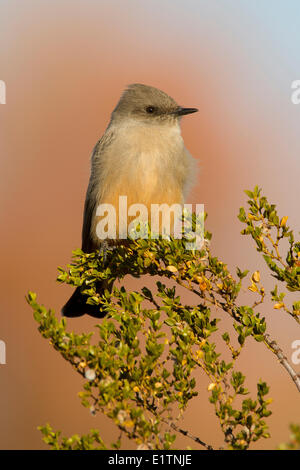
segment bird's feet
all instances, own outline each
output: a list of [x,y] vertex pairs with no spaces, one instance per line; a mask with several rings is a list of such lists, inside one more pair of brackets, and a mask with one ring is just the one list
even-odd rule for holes
[[114,245],[110,245],[107,240],[104,240],[101,244],[98,257],[101,258],[101,256],[102,256],[104,264],[106,264],[109,251],[112,252],[117,247]]

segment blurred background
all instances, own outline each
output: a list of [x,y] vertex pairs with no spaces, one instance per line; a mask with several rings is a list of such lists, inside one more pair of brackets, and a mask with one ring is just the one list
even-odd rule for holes
[[[6,342],[8,364],[0,366],[0,449],[33,449],[46,448],[36,427],[47,422],[67,436],[97,428],[108,444],[118,437],[114,425],[103,416],[93,417],[81,404],[77,395],[84,382],[40,335],[24,297],[28,290],[38,292],[38,301],[58,312],[73,289],[56,284],[57,266],[65,266],[70,260],[72,250],[80,246],[83,205],[89,176],[89,159],[93,147],[106,128],[112,110],[126,84],[139,82],[157,87],[167,92],[181,105],[199,108],[200,112],[184,119],[182,125],[186,146],[199,163],[200,174],[188,202],[204,203],[209,216],[205,227],[213,233],[212,249],[233,271],[237,265],[242,269],[261,270],[263,283],[269,291],[274,284],[250,240],[240,235],[241,225],[237,218],[238,209],[248,199],[242,191],[260,185],[270,201],[277,203],[280,216],[289,215],[288,225],[299,230],[300,122],[300,107],[291,103],[291,82],[300,78],[300,3],[296,0],[50,0],[0,0],[0,79],[5,81],[7,89],[6,104],[0,106],[0,157],[1,253],[0,339]],[[237,365],[247,376],[246,386],[255,394],[257,381],[262,377],[271,387],[273,415],[268,419],[272,437],[258,442],[256,448],[273,448],[280,442],[288,439],[288,423],[300,421],[299,394],[288,375],[264,346],[250,339]],[[222,436],[212,407],[208,403],[206,376],[198,375],[199,397],[192,401],[181,425],[212,445],[222,446]],[[292,352],[291,343],[300,337],[295,322],[267,303],[261,310],[266,316],[269,332],[283,348],[290,360]],[[87,318],[68,320],[68,328],[86,332],[94,329],[95,319]],[[180,436],[176,447],[197,446]],[[231,323],[220,311],[225,326]],[[300,364],[294,368],[300,373]]]

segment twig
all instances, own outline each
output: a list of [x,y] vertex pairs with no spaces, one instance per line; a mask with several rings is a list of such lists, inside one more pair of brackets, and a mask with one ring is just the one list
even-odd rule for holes
[[204,447],[208,450],[214,450],[212,446],[202,441],[201,439],[196,436],[192,435],[189,431],[183,430],[184,429],[178,427],[173,423],[171,423],[170,426],[171,427],[176,431],[193,440]]
[[283,261],[278,249],[278,241],[276,244],[270,235],[268,234],[267,233],[266,237],[270,242],[275,250],[277,256],[273,255],[273,251],[272,253],[269,253],[273,259],[275,259],[281,263],[284,267],[286,269],[288,268],[287,264]]
[[162,421],[177,432],[178,432],[187,437],[193,440],[204,447],[208,450],[214,450],[212,446],[208,444],[207,444],[198,437],[191,434],[190,432],[179,427],[175,424],[172,421],[171,423],[167,421],[167,420],[163,418]]
[[266,344],[272,351],[277,357],[279,361],[286,370],[294,382],[299,392],[300,392],[300,378],[299,376],[292,367],[281,349],[275,341],[271,339],[269,334],[265,334],[264,337],[264,341]]
[[[264,341],[267,346],[277,357],[279,361],[286,370],[294,382],[299,392],[300,392],[300,377],[295,371],[288,361],[286,357],[281,349],[276,342],[276,341],[271,339],[269,334],[264,334]],[[217,301],[214,298],[215,302],[215,306],[220,308],[227,312],[236,320],[240,323],[240,319],[237,315],[235,310],[236,310],[233,306],[229,306],[224,302]],[[212,301],[202,294],[192,288],[191,290],[196,294],[200,296],[205,302],[213,303]],[[177,282],[187,288],[182,282]]]
[[[286,370],[294,382],[299,392],[300,392],[300,378],[288,361],[282,350],[278,345],[275,340],[271,339],[269,334],[264,334],[264,342],[267,346],[277,357],[279,361]],[[238,321],[241,321],[234,314],[234,308],[232,309],[227,308],[227,306],[223,304],[222,306],[223,310],[230,314],[234,318]]]

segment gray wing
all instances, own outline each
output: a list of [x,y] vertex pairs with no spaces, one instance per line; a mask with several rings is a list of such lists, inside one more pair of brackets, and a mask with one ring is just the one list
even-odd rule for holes
[[89,253],[93,251],[95,247],[91,235],[91,226],[96,207],[95,191],[93,191],[93,185],[90,180],[87,191],[84,208],[83,222],[82,233],[82,250],[87,253]]
[[97,196],[99,193],[99,185],[101,184],[100,171],[101,166],[100,161],[102,156],[113,137],[112,133],[106,132],[96,145],[93,151],[91,161],[91,173],[85,201],[83,218],[82,237],[82,250],[87,253],[94,251],[97,248],[91,236],[91,228],[97,205]]

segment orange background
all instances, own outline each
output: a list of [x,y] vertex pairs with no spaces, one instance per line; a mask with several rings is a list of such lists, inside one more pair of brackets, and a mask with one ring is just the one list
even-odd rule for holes
[[[200,112],[183,119],[183,134],[187,147],[198,160],[201,168],[197,183],[187,202],[204,203],[208,214],[207,229],[213,232],[212,250],[234,270],[237,265],[243,269],[261,270],[263,282],[269,291],[274,283],[250,240],[240,235],[241,225],[237,218],[238,209],[247,200],[242,191],[260,185],[270,201],[277,203],[281,215],[289,215],[289,225],[299,229],[299,126],[300,106],[292,105],[290,99],[290,85],[300,74],[292,54],[300,44],[299,29],[295,23],[296,2],[286,2],[291,17],[283,17],[278,2],[272,3],[272,12],[264,0],[256,10],[251,2],[215,1],[203,2],[115,0],[111,1],[33,1],[3,0],[0,5],[0,79],[7,83],[7,105],[0,105],[0,198],[2,222],[1,239],[1,301],[0,339],[6,342],[8,364],[0,366],[1,389],[0,412],[0,449],[33,449],[44,448],[37,426],[47,422],[67,436],[97,427],[108,444],[117,437],[114,425],[102,416],[93,417],[80,404],[77,394],[84,382],[40,335],[24,297],[28,290],[36,291],[40,302],[59,311],[72,290],[56,283],[57,265],[64,266],[70,261],[71,250],[80,246],[83,203],[89,175],[89,160],[92,148],[105,129],[111,112],[126,84],[139,82],[155,86],[167,92],[181,105],[199,108]],[[272,435],[271,439],[257,442],[255,448],[271,448],[288,437],[288,423],[299,421],[300,407],[297,389],[267,348],[250,339],[237,365],[247,376],[247,386],[254,393],[256,381],[262,378],[271,386],[273,415],[268,420]],[[199,374],[198,384],[200,395],[190,403],[182,426],[212,445],[222,446],[222,439],[213,410],[207,400],[207,379]],[[293,320],[276,311],[268,303],[262,308],[270,333],[284,349],[289,359],[292,353],[291,342],[300,337]],[[96,320],[88,317],[67,322],[69,327],[79,331],[90,331]],[[197,445],[179,436],[177,446]],[[223,319],[227,328],[231,320]]]

